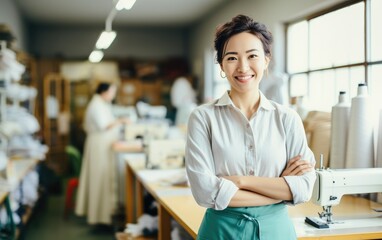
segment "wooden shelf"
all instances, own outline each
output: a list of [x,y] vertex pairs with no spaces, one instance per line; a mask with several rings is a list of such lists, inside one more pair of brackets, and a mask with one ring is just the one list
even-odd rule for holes
[[[65,173],[67,166],[67,158],[65,152],[65,147],[69,144],[70,108],[70,82],[64,78],[61,74],[55,73],[49,73],[44,76],[43,97],[44,104],[43,133],[44,140],[50,150],[48,154],[48,161],[53,161],[54,168],[57,173]],[[53,106],[49,106],[48,101],[53,102]],[[57,106],[57,110],[53,108]],[[49,113],[51,111],[54,113]]]

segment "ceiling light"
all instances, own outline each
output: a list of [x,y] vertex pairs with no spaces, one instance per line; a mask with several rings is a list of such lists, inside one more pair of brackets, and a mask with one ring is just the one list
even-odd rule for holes
[[116,5],[115,7],[118,11],[124,9],[128,10],[132,8],[132,7],[136,1],[137,0],[119,0]]
[[97,63],[101,61],[104,55],[102,51],[100,50],[93,50],[89,56],[89,61],[93,63]]
[[111,44],[115,38],[116,36],[116,32],[114,31],[103,31],[98,39],[96,43],[96,48],[99,49],[107,49]]

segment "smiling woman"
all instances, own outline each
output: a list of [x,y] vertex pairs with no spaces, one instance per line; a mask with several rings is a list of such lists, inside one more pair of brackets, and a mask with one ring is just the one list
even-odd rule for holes
[[244,32],[233,36],[227,41],[222,61],[220,64],[231,86],[230,96],[233,100],[236,99],[238,104],[237,106],[244,112],[248,119],[252,116],[253,113],[257,110],[258,104],[249,103],[249,106],[245,106],[243,102],[236,97],[239,96],[244,97],[246,96],[254,102],[259,98],[259,84],[268,65],[269,61],[269,57],[265,56],[264,50],[260,39],[251,33]]
[[[217,51],[217,60],[222,70],[225,74],[231,86],[230,97],[237,103],[237,107],[241,109],[247,117],[249,119],[258,108],[258,104],[253,103],[258,102],[259,96],[259,84],[268,66],[271,56],[271,50],[272,34],[266,29],[265,25],[259,23],[253,22],[253,29],[246,29],[248,19],[243,16],[235,19],[237,28],[232,33],[230,28],[224,26],[217,31],[217,37],[215,41],[215,47]],[[248,100],[249,106],[244,106],[242,101],[237,98],[238,95]]]
[[296,204],[310,200],[315,177],[313,167],[315,163],[312,151],[308,148],[301,119],[293,110],[269,100],[259,91],[259,85],[270,61],[272,36],[265,26],[246,16],[239,15],[217,29],[215,43],[217,54],[217,60],[232,89],[225,92],[221,98],[201,106],[194,110],[189,119],[186,152],[186,167],[193,195],[198,204],[208,208],[198,232],[198,239],[296,239],[293,225],[289,218],[285,202]]

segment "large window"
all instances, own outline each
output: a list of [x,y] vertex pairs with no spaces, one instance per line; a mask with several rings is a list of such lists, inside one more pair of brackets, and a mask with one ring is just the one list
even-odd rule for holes
[[[225,91],[226,91],[231,88],[230,87],[229,83],[226,77],[224,78],[223,79],[224,75],[222,76],[220,65],[217,63],[215,63],[213,67],[213,99],[216,99],[221,97]],[[213,53],[216,55],[216,52]]]
[[311,109],[326,111],[330,111],[332,106],[337,103],[339,91],[346,91],[352,97],[356,96],[358,83],[367,82],[370,94],[375,98],[377,103],[382,103],[382,28],[380,24],[382,20],[382,1],[378,0],[346,1],[347,5],[339,6],[315,16],[308,17],[299,21],[287,24],[287,71],[290,75],[290,96],[304,96],[309,101]]

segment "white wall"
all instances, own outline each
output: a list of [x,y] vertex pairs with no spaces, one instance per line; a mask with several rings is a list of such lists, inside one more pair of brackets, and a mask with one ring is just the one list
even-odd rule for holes
[[14,0],[0,0],[0,24],[4,24],[8,26],[13,34],[16,38],[16,39],[12,45],[18,49],[20,49],[26,51],[26,43],[27,41],[22,18],[21,14],[16,5]]
[[250,16],[256,20],[267,25],[270,30],[273,34],[274,39],[273,52],[273,62],[275,71],[284,71],[285,67],[284,57],[285,53],[284,41],[285,37],[284,23],[305,15],[321,10],[345,0],[238,0],[234,1],[227,1],[227,4],[216,10],[210,15],[192,29],[190,43],[190,62],[193,66],[194,74],[196,74],[201,81],[205,80],[204,68],[200,65],[207,66],[204,61],[205,51],[209,49],[213,49],[213,43],[216,26],[228,21],[238,14],[244,14]]

